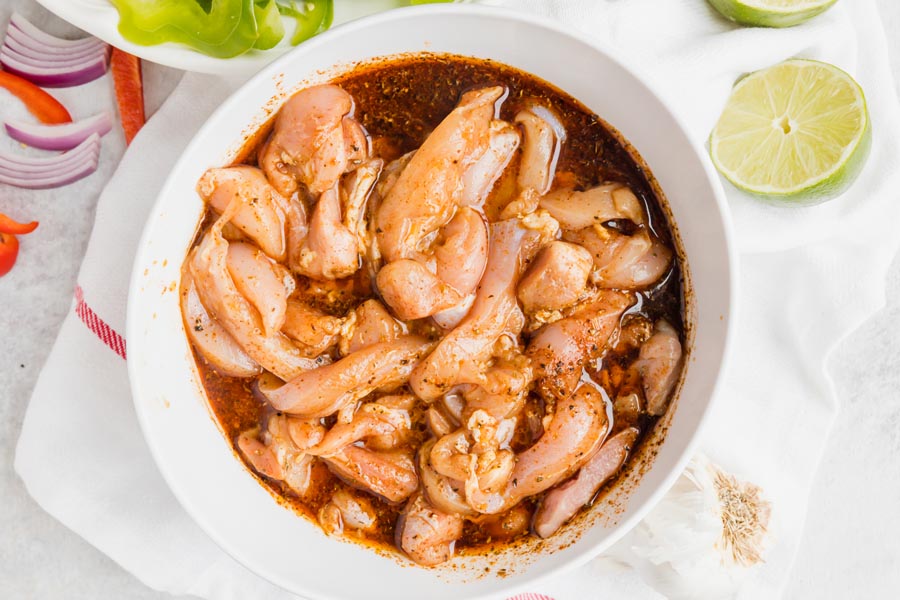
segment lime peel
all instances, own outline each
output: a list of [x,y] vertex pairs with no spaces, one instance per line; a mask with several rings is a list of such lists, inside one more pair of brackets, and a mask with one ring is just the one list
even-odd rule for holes
[[863,90],[849,74],[829,64],[811,60],[793,59],[746,76],[737,83],[709,140],[711,158],[716,167],[730,182],[743,191],[765,198],[793,204],[818,203],[834,197],[846,189],[861,171],[871,144],[871,128]]
[[787,0],[709,0],[710,4],[725,17],[742,25],[780,28],[798,25],[828,10],[838,0],[807,0],[803,1]]

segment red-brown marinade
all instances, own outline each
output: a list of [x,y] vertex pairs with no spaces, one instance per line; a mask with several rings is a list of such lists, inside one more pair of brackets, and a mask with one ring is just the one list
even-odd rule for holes
[[[373,151],[387,162],[421,145],[424,139],[453,108],[464,91],[497,83],[509,90],[499,115],[509,122],[526,103],[538,99],[558,115],[568,133],[557,164],[557,180],[584,189],[608,180],[627,184],[645,206],[653,234],[675,251],[666,215],[649,174],[629,146],[603,120],[568,95],[529,74],[490,61],[428,54],[361,67],[334,80],[355,99],[355,117],[365,128],[373,141]],[[213,411],[225,435],[234,445],[239,433],[262,425],[272,409],[252,394],[252,380],[221,376],[196,352],[197,365]],[[684,301],[681,262],[676,250],[676,260],[665,278],[649,290],[638,292],[640,300],[623,318],[644,315],[651,323],[663,317],[676,328],[684,345]],[[329,472],[322,462],[316,462],[312,492],[300,500],[282,483],[259,476],[260,482],[299,513],[316,521],[316,514],[336,488],[346,485]],[[635,359],[637,350],[621,352],[611,349],[587,369],[585,373],[613,399],[638,385],[628,377],[627,366]],[[377,533],[359,537],[359,541],[394,551],[394,525],[402,507],[370,496],[378,515]],[[333,285],[325,292],[329,299],[318,307],[339,315],[372,295],[358,285]],[[475,553],[480,545],[493,541],[485,529],[468,522],[456,547]],[[484,207],[489,219],[496,218],[502,198],[502,179]],[[244,163],[255,164],[257,147],[251,144],[240,154]],[[639,423],[642,438],[654,424],[655,418],[643,414]],[[513,446],[517,451],[528,444],[517,437]],[[422,333],[433,334],[427,325],[416,324]],[[300,288],[319,285],[299,279]],[[537,501],[529,498],[525,503],[531,510]],[[628,223],[608,223],[612,227],[628,227]],[[210,220],[209,214],[199,232],[204,232]],[[423,425],[418,441],[427,437]],[[265,136],[254,136],[255,143]],[[616,485],[614,480],[603,489]]]

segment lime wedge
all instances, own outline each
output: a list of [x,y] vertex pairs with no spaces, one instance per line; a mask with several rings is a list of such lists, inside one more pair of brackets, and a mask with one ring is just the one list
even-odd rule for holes
[[851,76],[834,66],[817,61],[793,59],[746,76],[737,83],[709,139],[711,157],[717,169],[737,188],[764,198],[791,204],[814,204],[833,198],[845,190],[857,177],[867,158],[871,140],[870,122],[863,91]]
[[830,8],[837,0],[709,0],[710,4],[726,18],[744,25],[768,27],[791,27],[804,22]]

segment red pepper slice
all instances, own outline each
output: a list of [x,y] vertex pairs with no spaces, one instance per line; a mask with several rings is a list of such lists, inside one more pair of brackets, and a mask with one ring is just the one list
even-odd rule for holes
[[113,47],[110,63],[120,117],[125,135],[126,143],[129,144],[145,122],[145,116],[141,66],[139,58]]
[[72,122],[70,114],[63,105],[52,96],[37,86],[13,74],[0,70],[0,87],[4,88],[21,100],[32,114],[44,124],[60,124]]
[[16,261],[19,249],[19,243],[15,235],[0,233],[0,277],[6,275],[13,267]]
[[0,212],[0,234],[26,234],[30,233],[36,229],[39,223],[36,220],[29,223],[21,223],[16,221],[4,214]]

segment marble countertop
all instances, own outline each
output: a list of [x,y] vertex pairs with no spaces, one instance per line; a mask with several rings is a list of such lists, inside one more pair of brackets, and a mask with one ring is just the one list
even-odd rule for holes
[[[900,468],[900,295],[900,256],[893,263],[888,276],[886,307],[840,344],[829,363],[841,409],[813,487],[803,539],[785,597],[793,599],[893,598],[900,589]],[[36,505],[12,469],[15,446],[30,394],[71,301],[75,278],[90,232],[95,198],[61,198],[40,210],[66,225],[66,234],[45,244],[38,259],[18,267],[15,288],[0,281],[0,329],[4,347],[0,355],[0,529],[0,596],[7,598],[90,600],[109,597],[143,600],[173,598],[148,588]],[[887,32],[900,32],[900,4],[894,0],[878,0]],[[895,81],[900,81],[900,36],[887,36]]]

